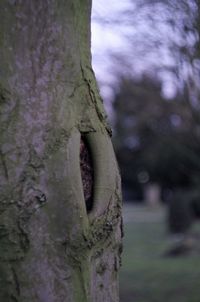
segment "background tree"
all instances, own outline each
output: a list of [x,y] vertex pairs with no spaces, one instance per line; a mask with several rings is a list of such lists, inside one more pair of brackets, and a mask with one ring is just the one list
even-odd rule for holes
[[[174,97],[177,92],[182,92],[187,85],[194,100],[194,84],[197,93],[199,80],[199,63],[197,52],[199,47],[198,18],[198,1],[192,0],[177,1],[169,0],[150,1],[148,0],[139,0],[131,1],[125,0],[113,14],[108,10],[106,19],[104,16],[106,11],[102,7],[102,13],[94,10],[93,21],[99,29],[105,32],[105,26],[113,43],[109,45],[107,39],[107,48],[102,42],[102,51],[104,55],[102,61],[97,51],[94,54],[94,61],[102,88],[102,93],[109,91],[110,99],[118,89],[118,81],[121,75],[126,77],[137,78],[141,77],[143,73],[147,73],[152,77],[160,78],[162,85],[162,92],[168,97]],[[105,72],[109,73],[108,81],[105,81],[106,77]],[[97,63],[101,61],[101,66]],[[100,73],[97,69],[102,69]]]
[[[65,301],[79,302],[99,301],[118,302],[118,274],[121,237],[121,210],[120,179],[110,139],[110,132],[91,66],[90,43],[90,20],[91,0],[56,1],[52,0],[42,1],[2,0],[0,4],[0,60],[1,64],[0,79],[0,228],[0,300],[8,302],[14,301],[23,302]],[[80,148],[81,150],[81,167],[80,164]]]
[[[155,182],[159,183],[163,189],[174,189],[179,187],[190,188],[199,186],[198,178],[200,166],[199,155],[199,113],[198,109],[195,110],[196,120],[187,94],[181,95],[177,95],[174,99],[168,100],[162,96],[162,83],[158,80],[143,76],[142,80],[128,79],[123,78],[119,87],[119,91],[115,98],[114,104],[115,114],[115,125],[116,133],[115,140],[116,150],[121,168],[123,179],[125,186],[134,189],[139,190],[140,185],[140,176],[143,171],[148,175],[146,181]],[[126,99],[126,106],[123,105]]]

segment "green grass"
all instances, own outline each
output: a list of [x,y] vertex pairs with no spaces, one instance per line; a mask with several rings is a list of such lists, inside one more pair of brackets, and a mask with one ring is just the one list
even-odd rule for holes
[[165,209],[161,208],[153,210],[139,206],[126,205],[124,208],[124,225],[125,229],[124,248],[120,278],[120,290],[121,302],[200,302],[200,255],[197,253],[191,256],[182,256],[171,258],[162,256],[170,246],[169,237],[166,230],[165,215]]

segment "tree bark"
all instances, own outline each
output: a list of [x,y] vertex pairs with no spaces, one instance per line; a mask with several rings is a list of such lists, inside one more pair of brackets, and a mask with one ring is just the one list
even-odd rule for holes
[[[120,178],[110,138],[110,132],[91,66],[90,41],[90,22],[91,0],[86,0],[0,0],[0,185],[0,301],[5,302],[118,302],[118,274],[121,245],[121,199]],[[88,210],[86,207],[80,165],[80,138],[83,137],[91,157],[92,167],[92,203]]]

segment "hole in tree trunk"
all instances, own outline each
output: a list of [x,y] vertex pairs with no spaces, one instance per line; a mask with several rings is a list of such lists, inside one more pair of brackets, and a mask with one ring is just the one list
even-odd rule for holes
[[84,136],[81,136],[80,149],[80,164],[81,174],[83,186],[84,195],[86,206],[87,212],[91,211],[93,203],[93,183],[94,179],[93,174],[93,169],[91,153],[88,145],[86,140]]

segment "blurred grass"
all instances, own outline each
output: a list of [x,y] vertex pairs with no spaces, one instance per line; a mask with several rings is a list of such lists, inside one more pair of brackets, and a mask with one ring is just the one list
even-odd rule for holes
[[[182,256],[171,258],[162,256],[170,246],[169,237],[167,233],[165,220],[165,209],[161,207],[154,209],[140,206],[136,206],[128,204],[124,206],[124,226],[125,230],[124,245],[120,278],[120,302],[200,302],[200,255],[196,254],[188,256]],[[199,227],[194,226],[198,229]]]

